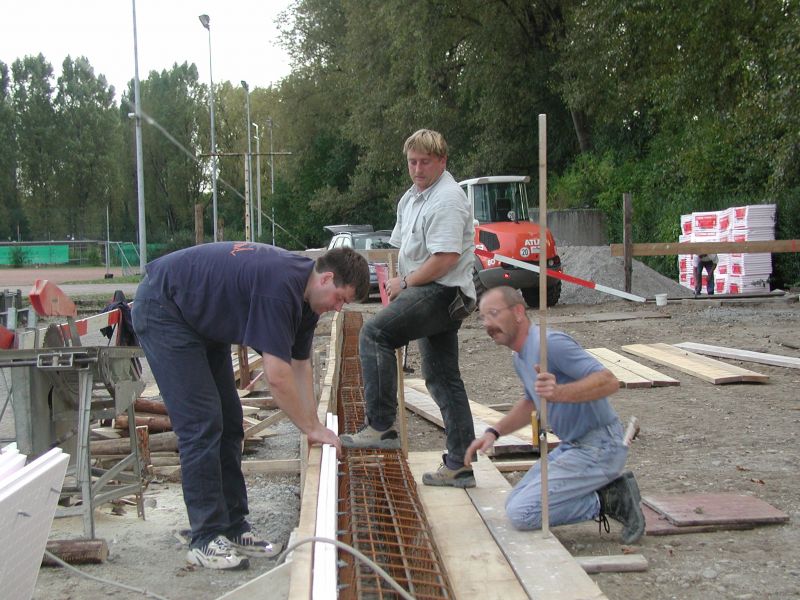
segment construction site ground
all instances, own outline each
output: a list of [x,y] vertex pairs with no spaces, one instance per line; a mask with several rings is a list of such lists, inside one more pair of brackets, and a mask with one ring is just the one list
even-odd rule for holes
[[[800,597],[800,493],[798,427],[800,420],[800,370],[747,363],[734,363],[770,376],[769,383],[716,385],[633,356],[630,357],[681,381],[679,386],[620,390],[611,400],[623,421],[637,415],[642,429],[627,462],[637,477],[642,494],[731,492],[756,496],[790,515],[789,523],[747,530],[646,537],[633,547],[624,549],[618,541],[619,525],[612,522],[611,534],[599,534],[595,522],[554,528],[553,533],[574,556],[616,555],[631,551],[645,555],[650,569],[639,573],[605,573],[592,576],[609,599],[779,599]],[[800,305],[777,298],[755,302],[672,301],[665,307],[619,302],[560,304],[549,311],[550,316],[590,317],[599,313],[661,314],[670,317],[598,322],[575,322],[556,325],[586,347],[605,347],[620,353],[625,344],[692,341],[800,358]],[[146,495],[147,521],[136,519],[135,507],[103,507],[97,511],[97,535],[107,540],[111,553],[105,564],[80,566],[86,573],[151,591],[167,599],[214,599],[275,566],[272,560],[253,561],[249,571],[224,573],[187,568],[184,550],[172,532],[187,526],[178,483],[152,483]],[[486,404],[513,402],[522,394],[507,348],[494,346],[473,315],[465,321],[460,333],[461,370],[470,399]],[[299,518],[299,477],[294,475],[248,477],[252,523],[264,534],[285,545]],[[53,568],[41,568],[34,599],[140,598],[142,594],[118,589]],[[285,421],[251,458],[296,458],[299,452],[297,431]],[[442,449],[444,436],[436,426],[408,413],[410,451]],[[79,522],[56,520],[51,538],[77,537],[81,531]],[[421,377],[416,347],[412,343],[408,360],[414,377]],[[318,328],[318,346],[326,346],[330,319],[325,317]],[[374,302],[352,308],[374,313],[380,306]],[[508,474],[513,483],[520,475]]]

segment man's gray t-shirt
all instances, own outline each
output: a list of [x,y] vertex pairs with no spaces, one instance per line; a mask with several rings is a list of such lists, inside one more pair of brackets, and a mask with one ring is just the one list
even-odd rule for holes
[[[553,431],[563,442],[574,442],[593,429],[613,423],[619,419],[607,397],[587,402],[568,403],[562,402],[547,402],[548,422]],[[547,337],[547,371],[555,375],[557,384],[566,384],[582,379],[595,372],[603,371],[604,367],[572,338],[563,332],[548,330]],[[540,360],[539,328],[531,325],[526,341],[519,353],[514,353],[514,366],[524,386],[527,398],[535,403],[538,411],[542,401],[533,390],[537,374],[534,367]]]

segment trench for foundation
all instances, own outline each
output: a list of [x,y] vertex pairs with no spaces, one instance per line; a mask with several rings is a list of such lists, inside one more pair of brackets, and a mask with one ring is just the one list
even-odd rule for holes
[[[346,449],[340,464],[337,538],[359,550],[383,568],[405,589],[417,599],[455,598],[427,520],[414,478],[401,450]],[[363,383],[358,355],[358,337],[363,321],[362,313],[344,312],[343,335],[336,403],[340,433],[355,433],[364,422]],[[338,572],[339,598],[367,600],[399,597],[397,593],[367,565],[345,552],[340,551]]]

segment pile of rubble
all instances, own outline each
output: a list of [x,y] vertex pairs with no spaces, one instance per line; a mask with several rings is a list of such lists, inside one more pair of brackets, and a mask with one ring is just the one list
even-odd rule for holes
[[[564,273],[616,289],[624,291],[624,266],[622,257],[611,257],[610,246],[559,246],[559,252]],[[691,291],[681,286],[678,282],[668,278],[640,262],[634,259],[633,268],[632,293],[651,299],[657,294],[666,294],[671,297],[689,297],[693,295]],[[619,300],[616,297],[584,287],[564,282],[559,304],[596,304]]]

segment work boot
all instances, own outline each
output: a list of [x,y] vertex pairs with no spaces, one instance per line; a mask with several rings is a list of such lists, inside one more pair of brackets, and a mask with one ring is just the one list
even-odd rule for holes
[[211,569],[226,570],[236,570],[247,569],[249,566],[249,559],[241,555],[232,547],[230,542],[225,536],[219,535],[203,547],[191,548],[187,554],[187,561],[191,564]]
[[447,466],[446,461],[446,454],[442,458],[442,463],[436,471],[423,474],[422,480],[425,485],[434,486],[448,486],[460,488],[471,488],[477,486],[472,468],[464,466],[457,469],[452,469]]
[[400,449],[400,441],[397,430],[392,427],[384,431],[379,431],[367,423],[357,432],[353,434],[344,434],[339,437],[343,447],[348,448]]
[[280,553],[281,548],[281,544],[274,544],[262,539],[254,531],[248,531],[235,536],[230,536],[229,539],[233,548],[241,554],[255,558],[270,558],[276,556]]
[[607,516],[616,520],[623,525],[621,540],[623,544],[634,544],[644,535],[645,521],[640,505],[641,499],[639,489],[632,471],[626,471],[621,476],[597,491],[600,501],[600,513],[599,517],[601,521]]

